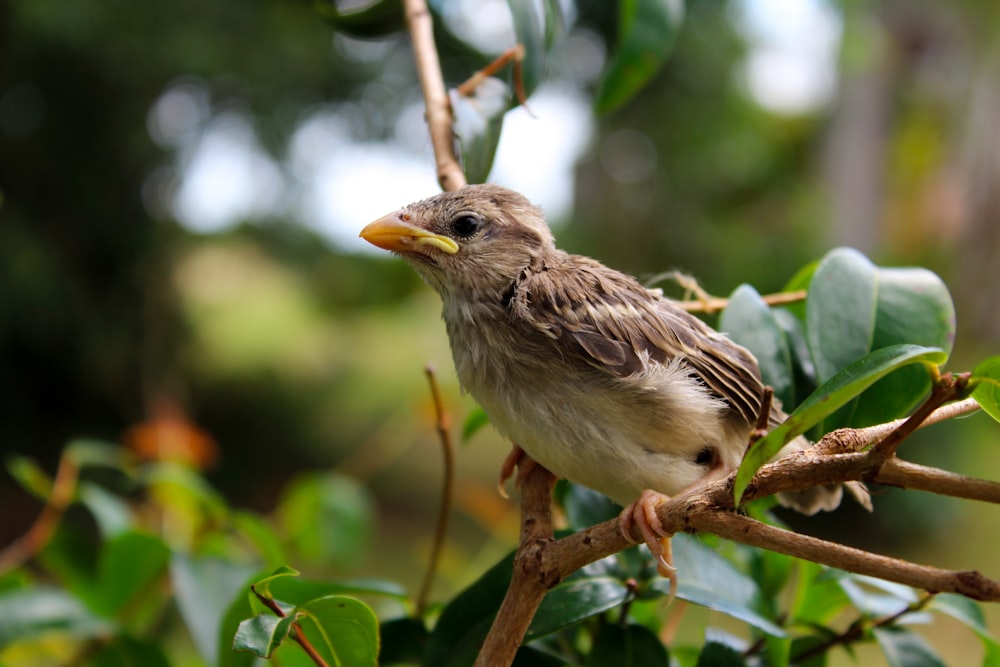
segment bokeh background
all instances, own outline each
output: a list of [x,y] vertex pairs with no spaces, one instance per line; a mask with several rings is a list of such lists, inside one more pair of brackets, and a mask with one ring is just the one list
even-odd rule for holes
[[[136,3],[119,0],[0,0],[0,451],[35,456],[50,471],[67,441],[83,437],[122,442],[143,454],[142,425],[177,424],[196,464],[235,505],[269,513],[303,471],[336,470],[355,482],[372,519],[362,556],[329,566],[327,574],[373,575],[418,582],[430,540],[442,470],[423,367],[434,364],[457,426],[474,408],[455,383],[437,299],[402,262],[381,256],[355,237],[364,223],[437,189],[409,41],[401,34],[367,42],[334,34],[308,1],[230,0]],[[582,0],[565,3],[570,26],[549,61],[550,75],[524,109],[509,112],[492,180],[521,190],[546,209],[561,246],[645,278],[676,269],[692,275],[711,293],[725,295],[743,281],[774,292],[802,266],[838,245],[854,246],[882,265],[923,265],[939,273],[951,289],[960,316],[952,369],[965,370],[1000,349],[1000,19],[993,0],[692,0],[672,54],[651,85],[624,108],[604,118],[591,113],[592,92],[616,35],[614,3]],[[873,517],[851,510],[797,524],[797,528],[946,567],[975,568],[1000,577],[995,551],[1000,515],[995,508],[886,490]],[[459,448],[457,501],[440,594],[466,583],[513,544],[517,515],[495,492],[495,474],[508,446],[487,429]],[[441,54],[449,85],[456,85],[515,40],[504,0],[436,1]],[[914,460],[993,478],[1000,477],[999,428],[982,415],[920,433],[902,451]],[[30,526],[41,505],[0,471],[0,546]],[[934,641],[950,641],[946,622]]]

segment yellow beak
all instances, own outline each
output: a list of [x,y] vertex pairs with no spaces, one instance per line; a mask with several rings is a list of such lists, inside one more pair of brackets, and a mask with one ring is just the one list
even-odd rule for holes
[[411,252],[421,245],[426,245],[434,247],[448,254],[454,254],[458,252],[459,248],[458,244],[450,238],[424,230],[405,221],[399,212],[394,212],[367,225],[360,233],[360,237],[372,244],[383,249],[398,252]]

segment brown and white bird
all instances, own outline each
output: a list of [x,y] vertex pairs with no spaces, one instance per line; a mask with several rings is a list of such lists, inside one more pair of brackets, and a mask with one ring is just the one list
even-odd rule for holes
[[[662,568],[670,571],[669,554],[655,510],[664,495],[675,495],[699,483],[724,476],[738,467],[761,408],[764,389],[756,360],[751,353],[635,279],[589,258],[559,251],[541,212],[519,193],[494,185],[473,185],[414,203],[364,227],[361,237],[404,258],[440,294],[455,367],[462,386],[477,400],[497,429],[553,473],[602,493],[627,508],[621,515],[625,536],[636,523]],[[840,487],[828,487],[784,499],[805,514],[835,507],[840,501]],[[770,416],[772,426],[785,418],[775,407]],[[859,487],[851,490],[864,502],[868,495]]]

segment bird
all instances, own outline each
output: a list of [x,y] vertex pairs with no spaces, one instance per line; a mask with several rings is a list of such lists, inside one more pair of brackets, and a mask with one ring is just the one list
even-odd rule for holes
[[[492,424],[521,451],[559,477],[598,491],[624,507],[619,519],[622,532],[628,541],[635,524],[662,572],[677,587],[666,533],[656,516],[656,507],[670,497],[736,471],[765,403],[765,389],[754,354],[638,280],[590,258],[559,250],[541,210],[520,193],[495,184],[476,184],[410,204],[371,223],[359,233],[363,239],[404,259],[441,296],[443,317],[459,382],[484,410]],[[835,508],[841,501],[842,487],[829,486],[781,496],[780,501],[806,514]],[[766,420],[770,428],[787,418],[775,401]],[[857,482],[847,488],[865,506],[870,508],[867,491]],[[810,443],[801,437],[786,448],[805,449]]]

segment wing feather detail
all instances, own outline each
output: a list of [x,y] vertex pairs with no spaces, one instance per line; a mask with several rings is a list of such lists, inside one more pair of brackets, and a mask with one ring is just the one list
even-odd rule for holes
[[559,252],[543,265],[522,275],[509,306],[513,318],[522,325],[556,342],[565,357],[574,357],[612,376],[625,377],[641,372],[651,360],[664,364],[681,357],[709,389],[727,402],[749,424],[754,424],[761,406],[763,387],[756,361],[750,353],[653,290],[645,288],[632,278],[584,257]]

